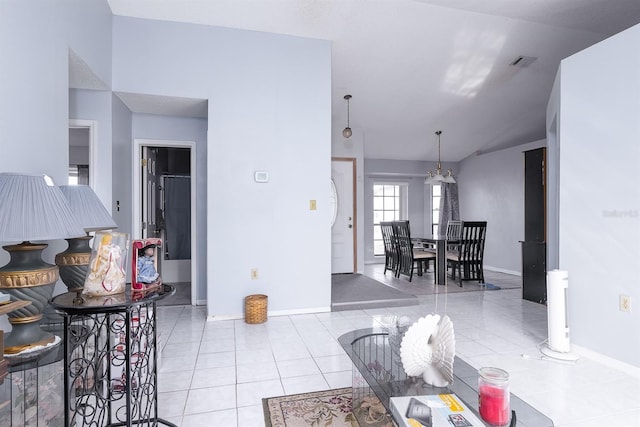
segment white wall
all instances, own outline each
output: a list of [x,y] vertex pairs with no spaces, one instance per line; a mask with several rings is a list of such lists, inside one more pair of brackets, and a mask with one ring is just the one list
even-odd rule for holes
[[[569,272],[569,323],[574,344],[640,368],[640,309],[640,280],[636,273],[640,252],[640,148],[640,56],[637,49],[640,44],[640,26],[636,26],[564,60],[560,72],[560,106],[552,109],[558,112],[559,180],[559,267]],[[620,294],[632,296],[632,313],[621,312],[618,307]]]
[[[195,179],[197,192],[196,203],[197,218],[196,231],[199,236],[205,236],[207,231],[207,213],[206,209],[207,187],[207,119],[174,117],[145,114],[133,114],[132,125],[133,139],[154,139],[163,140],[194,141],[196,145],[195,150],[197,175]],[[196,280],[197,288],[196,300],[201,301],[206,299],[207,289],[206,270],[207,260],[206,256],[207,250],[207,243],[205,238],[197,239],[198,269]]]
[[[212,316],[238,315],[243,312],[243,297],[255,292],[269,295],[269,309],[274,312],[328,310],[330,303],[330,244],[329,211],[331,140],[331,105],[330,42],[324,41],[229,29],[118,17],[114,17],[113,62],[113,89],[117,91],[209,99],[207,155],[207,285],[208,314]],[[254,170],[269,170],[271,178],[268,184],[253,183]],[[317,199],[318,211],[308,211],[310,199]],[[259,269],[259,280],[250,280],[251,268]]]
[[484,257],[485,268],[512,274],[522,274],[521,245],[519,241],[524,240],[524,156],[522,152],[545,146],[546,140],[538,141],[464,159],[460,164],[457,177],[459,188],[461,219],[469,221],[487,221],[487,233]]
[[88,164],[89,154],[89,148],[82,146],[69,146],[69,164],[74,165],[81,165]]
[[127,107],[117,96],[112,94],[112,157],[114,160],[112,168],[113,172],[112,178],[113,188],[112,197],[113,203],[112,216],[118,225],[120,231],[132,234],[132,219],[133,215],[132,206],[132,181],[131,176],[133,151],[132,146],[132,113]]

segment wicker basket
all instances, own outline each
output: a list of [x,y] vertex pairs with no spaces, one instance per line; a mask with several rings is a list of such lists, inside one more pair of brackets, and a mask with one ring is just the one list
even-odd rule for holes
[[258,294],[246,296],[245,299],[245,322],[249,324],[253,324],[264,323],[267,319],[267,308],[268,298],[266,295]]

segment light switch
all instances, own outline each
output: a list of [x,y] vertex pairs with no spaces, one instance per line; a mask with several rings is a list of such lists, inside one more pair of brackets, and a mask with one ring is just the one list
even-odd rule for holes
[[260,183],[265,183],[269,182],[269,172],[267,171],[255,171],[254,174],[254,178],[255,182]]
[[310,200],[309,209],[312,210],[316,210],[316,200]]

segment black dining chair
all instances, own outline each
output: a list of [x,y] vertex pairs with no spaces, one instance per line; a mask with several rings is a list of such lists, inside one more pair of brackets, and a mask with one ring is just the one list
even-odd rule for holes
[[384,245],[385,257],[385,266],[384,273],[385,275],[387,270],[393,271],[395,277],[397,275],[397,271],[399,267],[399,257],[397,241],[394,236],[393,222],[380,222],[380,227]]
[[[463,221],[457,220],[449,220],[447,223],[446,237],[448,241],[449,240],[457,241],[461,238]],[[457,252],[458,246],[457,244],[448,244],[446,250],[449,252]],[[424,249],[430,252],[436,253],[436,247],[429,247]]]
[[447,253],[447,262],[452,268],[452,277],[455,281],[457,270],[461,288],[463,281],[477,281],[484,284],[483,259],[487,222],[485,221],[464,221],[462,227],[462,233],[460,242],[457,251],[451,251]]
[[419,249],[414,249],[411,239],[409,221],[394,221],[393,224],[394,235],[398,245],[399,263],[399,267],[396,276],[397,278],[402,274],[409,276],[409,281],[411,282],[416,263],[418,267],[418,275],[421,276],[423,272],[427,270],[430,261],[434,261],[434,266],[436,257],[434,253]]

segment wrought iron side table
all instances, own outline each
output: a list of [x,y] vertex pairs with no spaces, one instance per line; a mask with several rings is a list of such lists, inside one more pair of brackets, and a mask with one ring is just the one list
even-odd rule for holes
[[176,427],[175,425],[158,417],[156,306],[157,301],[176,292],[172,285],[163,285],[158,288],[134,293],[129,289],[122,294],[94,298],[84,297],[80,299],[74,291],[56,296],[50,302],[56,311],[64,316],[64,378],[65,426],[113,427],[118,426],[154,426],[161,425]]

